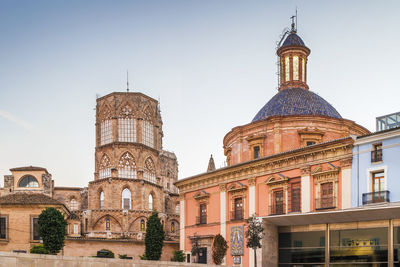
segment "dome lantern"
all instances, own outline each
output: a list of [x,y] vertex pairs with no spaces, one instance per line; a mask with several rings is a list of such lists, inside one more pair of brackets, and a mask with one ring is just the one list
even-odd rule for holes
[[297,34],[297,30],[295,26],[294,22],[292,22],[292,28],[288,35],[281,46],[277,49],[277,54],[279,58],[279,72],[280,78],[279,91],[290,88],[301,88],[307,90],[309,89],[307,82],[307,58],[310,53],[310,49],[306,47],[303,41]]

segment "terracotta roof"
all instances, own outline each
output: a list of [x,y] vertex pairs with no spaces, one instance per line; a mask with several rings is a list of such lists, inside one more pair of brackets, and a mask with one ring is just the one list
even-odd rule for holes
[[42,167],[32,166],[27,166],[23,167],[19,167],[10,169],[10,171],[46,171],[44,172],[48,173],[47,169]]
[[61,205],[65,205],[59,201],[48,196],[43,194],[33,193],[13,193],[15,194],[11,194],[1,197],[0,198],[0,205],[4,205],[7,204],[11,205],[24,204],[44,204]]

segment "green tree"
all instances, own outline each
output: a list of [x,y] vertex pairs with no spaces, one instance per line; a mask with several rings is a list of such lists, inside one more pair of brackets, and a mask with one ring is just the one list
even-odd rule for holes
[[50,254],[57,254],[64,245],[64,243],[66,232],[66,227],[67,223],[64,217],[60,211],[55,208],[51,207],[43,210],[38,219],[39,233],[43,241],[44,247]]
[[183,251],[181,250],[175,250],[173,253],[173,258],[172,256],[171,261],[178,262],[184,262],[185,260],[185,255]]
[[164,231],[157,212],[153,212],[151,216],[149,218],[147,222],[145,241],[145,255],[144,255],[147,260],[159,260],[161,256],[162,252],[163,242],[165,238],[165,233]]
[[227,242],[222,235],[218,234],[214,237],[212,252],[212,257],[215,264],[218,265],[222,264],[223,260],[226,255],[226,252],[228,248]]
[[261,247],[261,242],[260,242],[262,238],[264,233],[263,232],[264,230],[261,222],[258,218],[257,220],[255,213],[253,215],[249,217],[247,221],[248,225],[247,231],[246,231],[245,235],[247,239],[247,243],[246,246],[253,249],[254,253],[254,257],[255,267],[257,267],[256,249]]

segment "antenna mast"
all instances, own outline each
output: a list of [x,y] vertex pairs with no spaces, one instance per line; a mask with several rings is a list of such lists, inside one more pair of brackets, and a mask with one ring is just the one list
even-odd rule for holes
[[127,69],[127,92],[129,92],[129,73]]

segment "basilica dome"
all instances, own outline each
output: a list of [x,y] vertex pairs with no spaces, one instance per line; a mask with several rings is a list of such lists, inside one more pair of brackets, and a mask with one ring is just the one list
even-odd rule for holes
[[279,91],[272,99],[265,104],[252,120],[254,122],[268,118],[274,116],[306,115],[317,115],[330,117],[335,118],[342,118],[340,114],[336,110],[336,109],[325,100],[321,97],[311,91],[300,88],[291,88]]

